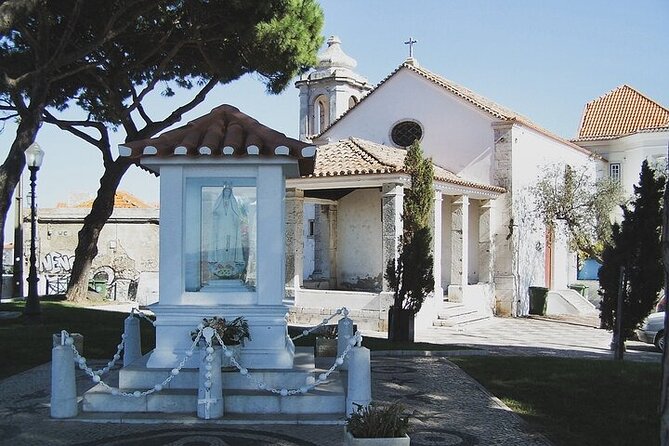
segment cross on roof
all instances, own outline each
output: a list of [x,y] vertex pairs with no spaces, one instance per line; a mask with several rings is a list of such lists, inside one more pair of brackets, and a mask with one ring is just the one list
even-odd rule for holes
[[406,45],[409,45],[409,58],[412,58],[413,56],[413,44],[417,43],[417,40],[415,40],[411,37],[409,37],[409,40],[403,43]]

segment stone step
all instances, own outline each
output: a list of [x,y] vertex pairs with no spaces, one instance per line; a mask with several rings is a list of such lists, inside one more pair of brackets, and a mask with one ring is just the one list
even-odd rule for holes
[[[298,388],[304,384],[309,376],[314,377],[323,371],[314,367],[313,349],[300,347],[296,349],[293,369],[253,369],[249,372],[259,380],[273,387],[280,387]],[[171,372],[171,368],[147,368],[146,365],[149,355],[147,354],[132,364],[123,368],[119,372],[119,388],[125,390],[135,389],[144,390],[162,382]],[[236,368],[230,367],[222,369],[222,381],[224,389],[255,389],[255,385],[247,377],[240,374]],[[173,389],[196,389],[198,385],[198,378],[199,372],[197,368],[183,368],[179,374],[172,379],[166,388]]]
[[[170,373],[170,369],[143,369],[131,367],[126,367],[119,372],[119,388],[123,390],[152,388],[156,384],[161,383]],[[254,369],[249,371],[254,377],[268,385],[275,387],[279,386],[297,388],[304,384],[309,376],[315,377],[322,370],[315,370],[311,372],[296,370],[286,370]],[[224,389],[253,389],[256,387],[248,377],[242,375],[235,369],[222,371],[222,383]],[[166,388],[173,389],[196,389],[198,385],[198,369],[187,369],[183,368],[181,373],[172,379]]]
[[345,417],[344,413],[336,414],[236,414],[226,413],[222,418],[205,420],[197,417],[195,413],[163,413],[153,412],[135,413],[113,412],[84,412],[80,411],[74,421],[82,422],[103,423],[138,424],[186,424],[191,426],[199,424],[214,425],[335,425],[345,425]]
[[[240,389],[224,390],[225,414],[340,414],[345,412],[345,397],[343,385],[339,379],[334,379],[305,394],[293,395],[284,397],[265,391]],[[123,412],[146,413],[150,412],[163,413],[195,413],[197,409],[197,389],[168,389],[141,397],[127,397],[111,395],[103,386],[98,384],[83,395],[82,410],[86,412]]]
[[437,319],[433,322],[433,326],[442,327],[449,327],[465,325],[480,321],[489,319],[489,316],[474,308],[472,308],[460,303],[449,303],[444,305],[438,315]]
[[483,315],[477,314],[466,318],[444,319],[439,319],[433,322],[433,326],[438,327],[445,327],[462,326],[490,319],[490,317]]

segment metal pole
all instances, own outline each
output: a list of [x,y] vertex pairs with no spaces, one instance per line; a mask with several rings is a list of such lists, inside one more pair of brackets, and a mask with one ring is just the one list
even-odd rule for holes
[[623,305],[624,289],[626,284],[625,275],[625,266],[620,267],[619,285],[617,305],[616,318],[615,346],[614,357],[615,360],[623,360],[624,352],[624,344],[625,340],[622,333]]
[[29,166],[30,174],[31,204],[31,226],[30,265],[28,279],[28,295],[26,299],[26,303],[24,309],[24,316],[39,316],[41,311],[37,288],[37,284],[39,280],[37,276],[36,259],[36,201],[35,197],[36,175],[39,167],[33,166]]
[[23,249],[24,245],[23,228],[23,175],[21,175],[15,192],[15,210],[14,247],[12,297],[24,297],[23,284]]

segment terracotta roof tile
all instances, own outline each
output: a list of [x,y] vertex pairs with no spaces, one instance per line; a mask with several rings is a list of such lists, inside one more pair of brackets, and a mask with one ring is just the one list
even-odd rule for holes
[[525,117],[486,98],[476,93],[471,90],[427,70],[410,63],[404,62],[384,79],[365,96],[353,107],[348,110],[337,119],[319,135],[314,138],[316,139],[325,133],[345,116],[355,108],[359,106],[386,82],[402,69],[407,69],[412,71],[486,112],[497,119],[511,123],[517,122],[535,130],[557,141],[565,144],[573,148],[578,151],[597,157],[599,156],[588,150],[541,127]]
[[206,156],[218,158],[230,156],[235,157],[244,157],[252,155],[267,156],[289,156],[298,159],[301,174],[310,174],[313,170],[315,148],[308,144],[288,137],[284,134],[267,127],[230,105],[221,105],[210,112],[178,128],[166,132],[157,137],[128,143],[119,146],[119,153],[139,165],[141,157],[154,156],[161,158],[179,156],[185,156],[195,158]]
[[669,110],[628,85],[622,85],[600,97],[587,103],[584,110],[577,140],[581,141],[590,140],[611,139],[642,131],[665,129],[669,126]]
[[[149,205],[140,199],[129,193],[124,191],[118,191],[114,197],[114,209],[123,208],[132,208],[151,209],[157,206]],[[91,208],[93,203],[94,199],[90,199],[71,205],[64,203],[59,203],[55,206],[58,208]]]
[[[328,177],[354,175],[400,173],[404,173],[404,161],[406,150],[379,144],[357,138],[352,137],[318,147],[314,171],[311,177]],[[458,175],[434,164],[435,180],[456,185],[489,191],[503,193],[504,189],[499,187],[470,181],[463,179]]]

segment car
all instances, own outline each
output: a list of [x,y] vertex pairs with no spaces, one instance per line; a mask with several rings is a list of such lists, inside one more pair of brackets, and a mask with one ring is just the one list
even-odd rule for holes
[[650,314],[644,321],[639,329],[635,330],[635,332],[639,340],[646,343],[653,344],[661,351],[664,351],[664,329],[665,311]]

